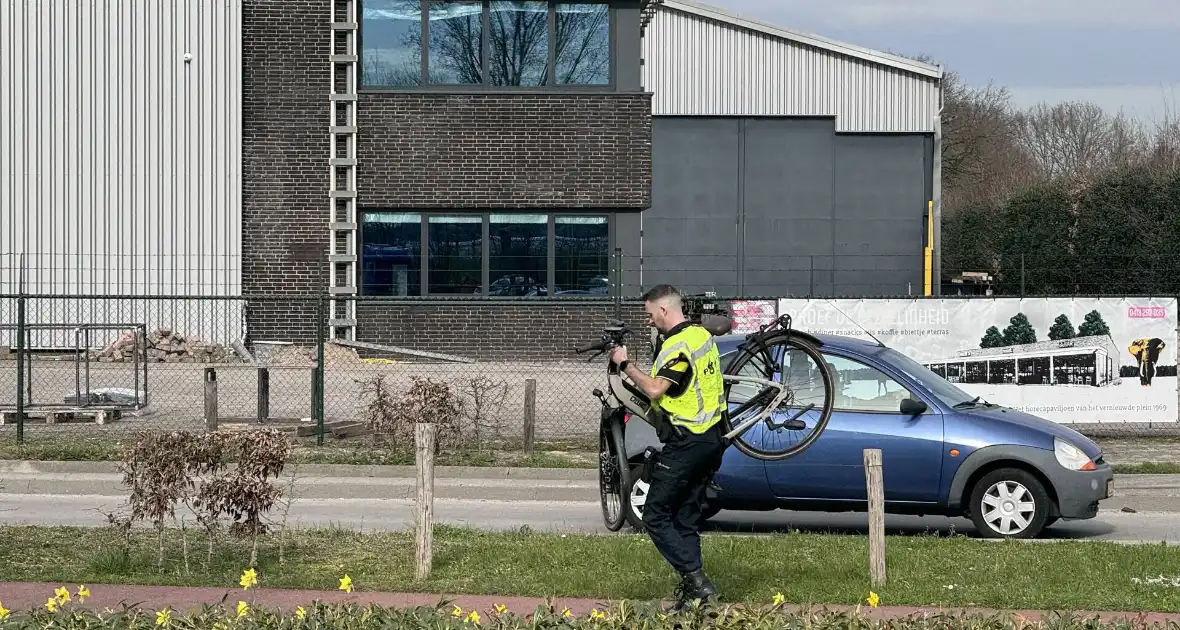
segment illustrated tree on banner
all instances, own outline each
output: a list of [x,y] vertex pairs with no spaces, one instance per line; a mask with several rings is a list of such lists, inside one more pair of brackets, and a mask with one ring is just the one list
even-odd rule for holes
[[1037,343],[1036,332],[1025,314],[1019,312],[1010,319],[1010,325],[1004,330],[1003,336],[1004,345],[1008,346]]
[[1084,337],[1106,335],[1110,335],[1110,330],[1107,324],[1096,309],[1085,315],[1084,322],[1078,327],[1078,337]]
[[1078,336],[1068,316],[1064,314],[1059,314],[1055,320],[1048,333],[1049,340],[1053,340],[1071,339]]
[[999,348],[1005,345],[1004,337],[996,326],[990,326],[985,332],[985,334],[980,343],[980,348]]

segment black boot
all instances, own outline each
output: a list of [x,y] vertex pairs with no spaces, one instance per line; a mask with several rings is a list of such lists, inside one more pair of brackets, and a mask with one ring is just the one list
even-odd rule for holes
[[701,600],[702,605],[707,605],[719,595],[717,589],[701,569],[697,571],[682,575],[681,581],[674,591],[678,601],[670,608],[668,612],[683,612],[689,610],[693,605],[694,600]]

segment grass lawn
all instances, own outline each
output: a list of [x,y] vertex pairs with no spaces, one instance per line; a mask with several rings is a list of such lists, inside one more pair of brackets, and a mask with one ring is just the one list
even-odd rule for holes
[[[543,468],[594,468],[596,464],[596,445],[591,445],[585,440],[572,440],[563,442],[538,444],[532,455],[527,455],[520,444],[509,441],[482,449],[470,449],[441,453],[436,462],[442,466],[501,466]],[[61,461],[118,461],[121,443],[111,439],[89,439],[81,438],[70,440],[60,439],[26,440],[25,444],[18,444],[12,439],[0,439],[0,460]],[[360,442],[327,442],[322,446],[317,446],[314,438],[301,438],[296,443],[293,459],[295,463],[362,465],[412,465],[416,462],[413,450],[392,450],[388,447],[368,445]]]
[[[260,540],[258,569],[261,587],[335,589],[341,576],[348,573],[359,590],[505,595],[651,599],[670,596],[675,578],[645,535],[568,535],[528,532],[495,533],[437,526],[434,571],[428,583],[415,584],[413,578],[413,539],[409,533],[364,534],[340,530],[292,530],[286,531],[280,563],[277,535]],[[1146,583],[1147,578],[1180,575],[1180,548],[1151,545],[1134,546],[1097,542],[996,543],[957,537],[890,537],[887,542],[888,585],[879,591],[882,604],[970,606],[1064,610],[1132,610],[1163,611],[1180,609],[1180,588]],[[249,543],[218,538],[210,567],[205,567],[207,539],[190,529],[187,538],[187,571],[180,530],[167,530],[163,571],[157,569],[158,539],[153,531],[136,529],[126,547],[113,529],[21,526],[0,527],[0,581],[51,581],[66,584],[130,583],[235,587],[249,557]],[[865,537],[805,534],[748,536],[706,534],[703,544],[706,565],[728,601],[767,602],[779,591],[794,603],[857,604],[869,594]]]

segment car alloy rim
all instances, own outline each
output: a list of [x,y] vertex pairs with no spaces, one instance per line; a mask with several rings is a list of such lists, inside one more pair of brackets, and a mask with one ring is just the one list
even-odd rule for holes
[[1034,499],[1026,487],[1015,481],[1005,480],[992,485],[984,494],[981,507],[984,521],[994,531],[1005,536],[1018,534],[1028,528],[1032,521],[1036,508]]
[[642,520],[643,512],[643,508],[650,485],[641,479],[637,479],[633,485],[630,497],[630,502],[632,509],[637,516]]

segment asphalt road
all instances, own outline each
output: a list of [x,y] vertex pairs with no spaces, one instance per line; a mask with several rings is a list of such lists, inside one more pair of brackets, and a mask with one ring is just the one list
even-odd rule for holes
[[[490,530],[513,530],[526,526],[537,531],[579,533],[606,533],[598,504],[589,502],[451,499],[437,499],[435,509],[436,523],[472,526]],[[353,530],[399,531],[413,527],[412,501],[403,499],[332,499],[294,499],[287,523],[295,527],[341,527]],[[1060,522],[1047,530],[1044,538],[1097,540],[1180,544],[1180,520],[1176,511],[1124,513],[1117,509],[1101,511],[1097,518],[1085,521]],[[49,524],[83,526],[103,526],[106,522],[101,510],[115,510],[122,502],[119,497],[84,495],[0,494],[0,524]],[[865,514],[828,514],[779,511],[775,512],[721,512],[710,524],[711,531],[741,534],[756,534],[792,530],[857,534],[866,532]],[[886,516],[886,528],[889,535],[952,534],[976,534],[969,520],[934,517]]]

